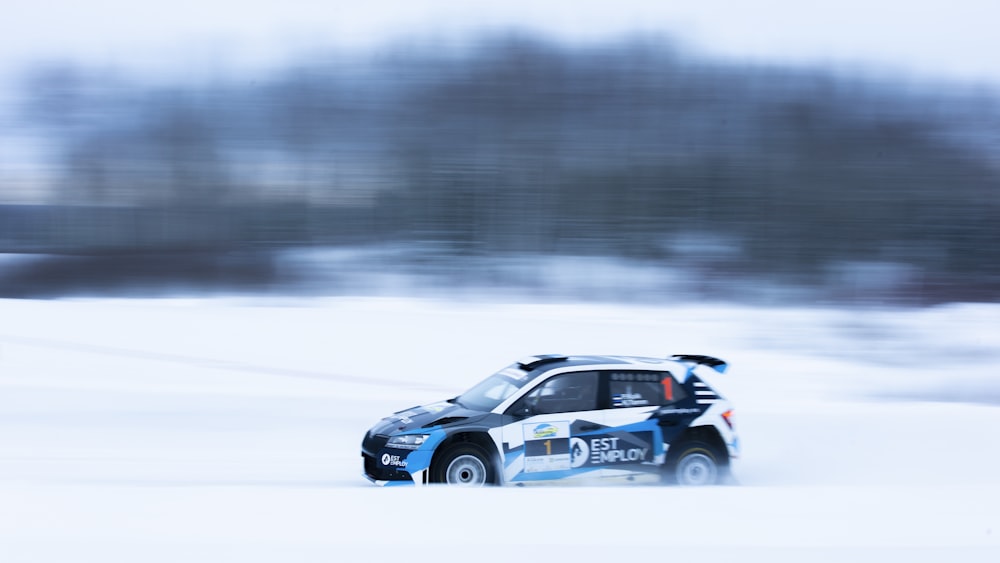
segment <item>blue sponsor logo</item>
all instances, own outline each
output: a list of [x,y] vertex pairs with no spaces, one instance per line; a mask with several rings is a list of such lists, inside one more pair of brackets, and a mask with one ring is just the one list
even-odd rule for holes
[[558,433],[558,428],[550,424],[544,423],[536,427],[533,431],[533,438],[546,438],[555,437]]

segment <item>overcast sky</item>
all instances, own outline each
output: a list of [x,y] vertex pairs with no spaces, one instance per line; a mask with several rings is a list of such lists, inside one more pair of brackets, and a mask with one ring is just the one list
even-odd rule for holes
[[67,58],[153,71],[202,64],[206,56],[239,65],[270,64],[293,52],[318,45],[370,48],[403,38],[454,37],[481,28],[523,27],[573,41],[602,40],[632,31],[672,33],[697,51],[746,59],[851,66],[858,64],[919,77],[939,77],[1000,83],[1000,0],[707,0],[685,1],[661,0],[495,0],[490,2],[463,0],[0,0],[0,63],[6,71],[31,61]]

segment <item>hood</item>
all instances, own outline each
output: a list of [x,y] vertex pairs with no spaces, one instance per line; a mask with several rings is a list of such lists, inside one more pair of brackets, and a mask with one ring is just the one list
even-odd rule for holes
[[481,411],[471,410],[454,403],[445,401],[429,405],[413,407],[396,413],[383,419],[371,429],[370,434],[376,434],[391,435],[400,432],[464,421],[476,418],[480,418],[487,414]]

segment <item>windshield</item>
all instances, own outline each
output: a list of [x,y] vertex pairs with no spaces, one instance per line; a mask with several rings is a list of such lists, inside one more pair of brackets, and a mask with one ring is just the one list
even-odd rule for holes
[[527,372],[521,369],[516,364],[500,371],[468,390],[457,398],[459,404],[470,409],[490,412],[528,382]]

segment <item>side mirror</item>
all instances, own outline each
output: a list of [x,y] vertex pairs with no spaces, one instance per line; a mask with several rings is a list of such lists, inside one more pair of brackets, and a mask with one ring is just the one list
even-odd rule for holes
[[519,405],[515,405],[508,413],[510,415],[518,419],[525,418],[538,414],[532,406],[525,402]]

